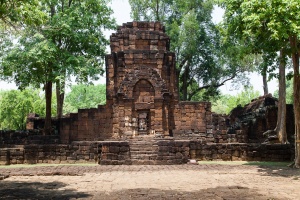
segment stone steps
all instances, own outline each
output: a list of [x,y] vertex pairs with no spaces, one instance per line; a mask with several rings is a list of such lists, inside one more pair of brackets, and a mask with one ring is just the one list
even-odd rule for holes
[[155,139],[154,141],[152,137],[146,137],[142,138],[136,138],[132,139],[129,141],[130,149],[130,155],[132,163],[132,164],[141,165],[152,165],[156,164],[155,160],[157,159],[158,155],[158,144],[157,146]]
[[136,155],[131,155],[131,159],[144,160],[154,160],[158,157],[157,156],[156,154],[140,154]]
[[135,159],[131,159],[132,165],[156,165],[157,163],[157,161],[153,160],[145,160]]
[[151,147],[147,146],[149,147],[141,146],[130,146],[130,151],[157,151],[158,150],[158,146],[149,146]]

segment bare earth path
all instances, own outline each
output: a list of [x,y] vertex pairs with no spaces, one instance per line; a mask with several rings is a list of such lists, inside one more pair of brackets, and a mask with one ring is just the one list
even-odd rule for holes
[[153,166],[148,165],[136,166],[106,166],[92,165],[80,166],[72,165],[43,166],[15,168],[0,167],[0,177],[10,177],[0,180],[0,199],[140,199],[226,199],[251,199],[255,200],[270,199],[300,199],[300,171],[284,167],[265,167],[241,165],[200,164],[202,165],[169,165]]

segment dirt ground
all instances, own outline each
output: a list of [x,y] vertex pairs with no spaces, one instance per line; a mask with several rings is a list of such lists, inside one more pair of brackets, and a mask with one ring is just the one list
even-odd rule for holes
[[215,199],[219,200],[240,199],[266,200],[277,199],[300,199],[300,170],[277,166],[277,167],[247,165],[243,164],[226,165],[222,164],[209,164],[206,163],[198,165],[149,165],[115,166],[83,165],[69,165],[17,167],[16,166],[4,167],[0,167],[0,199],[140,199],[206,199]]

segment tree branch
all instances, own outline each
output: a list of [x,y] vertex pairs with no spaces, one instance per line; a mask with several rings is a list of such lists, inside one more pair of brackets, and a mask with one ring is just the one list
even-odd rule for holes
[[234,75],[222,81],[221,83],[209,85],[203,86],[198,88],[191,93],[190,93],[188,98],[190,101],[192,97],[198,92],[204,89],[206,89],[210,87],[218,88],[219,87],[224,85],[224,83],[235,78],[236,76],[236,74],[234,74]]

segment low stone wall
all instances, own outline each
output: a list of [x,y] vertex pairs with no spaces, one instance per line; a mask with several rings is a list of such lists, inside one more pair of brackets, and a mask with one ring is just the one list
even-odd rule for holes
[[27,130],[23,131],[7,130],[0,130],[0,148],[9,146],[14,145],[34,144],[56,144],[60,143],[60,137],[58,134],[52,135],[43,135],[41,131],[39,130]]
[[158,149],[158,151],[155,164],[183,164],[187,163],[189,158],[190,142],[189,140],[178,140],[180,141],[173,140],[165,141],[167,140],[163,140],[161,141],[157,141]]
[[[150,157],[148,162],[142,162],[139,164],[182,164],[187,163],[188,159],[203,160],[217,160],[234,161],[238,160],[249,161],[292,161],[294,150],[291,145],[271,144],[261,144],[253,143],[249,144],[243,143],[221,144],[213,143],[202,143],[201,141],[179,140],[159,140],[154,143],[156,150],[152,152],[152,156]],[[131,157],[130,143],[127,141],[87,141],[83,142],[74,142],[68,145],[60,144],[32,145],[17,145],[12,148],[0,148],[0,165],[19,164],[54,163],[98,163],[104,165],[111,164],[115,165],[126,164],[126,165],[135,164]]]
[[190,158],[198,160],[212,160],[235,161],[291,161],[294,157],[294,150],[292,145],[273,144],[241,143],[221,144],[212,143],[210,144],[202,144],[193,140],[190,144]]
[[69,145],[61,144],[29,145],[15,145],[14,148],[0,148],[0,165],[17,164],[26,164],[49,163],[57,163],[55,164],[64,163],[76,163],[93,162],[97,162],[98,158],[99,152],[101,152],[102,147],[102,143],[92,142],[74,142]]
[[131,164],[130,151],[129,143],[125,141],[104,141],[102,144],[102,150],[100,154],[98,156],[99,158],[98,163],[102,165],[118,165],[125,164],[129,165]]

